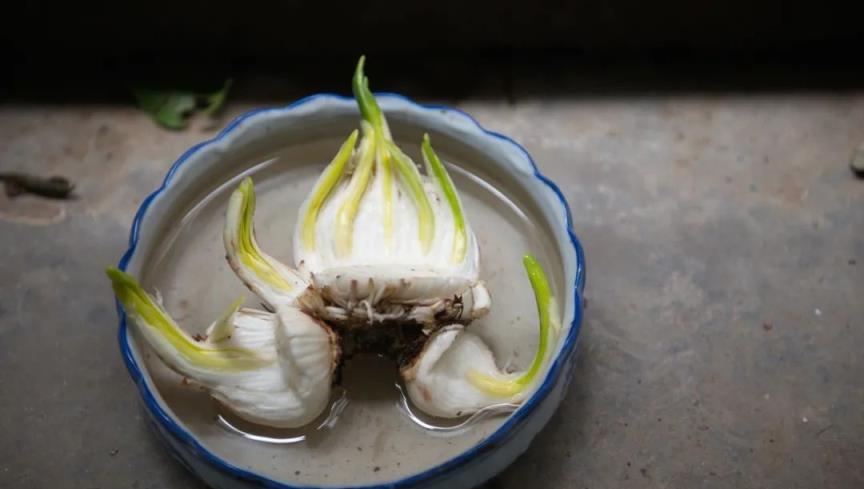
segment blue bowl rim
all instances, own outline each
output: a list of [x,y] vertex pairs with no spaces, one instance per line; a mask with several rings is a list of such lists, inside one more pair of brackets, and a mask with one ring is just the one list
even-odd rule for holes
[[[395,98],[417,109],[451,113],[466,119],[484,134],[511,145],[524,154],[531,165],[534,176],[553,191],[565,209],[565,222],[570,241],[576,255],[576,272],[573,286],[574,300],[574,317],[560,354],[556,357],[543,382],[529,400],[488,437],[468,450],[449,460],[415,475],[385,483],[356,486],[342,486],[346,489],[383,489],[412,487],[449,474],[455,469],[469,463],[504,442],[524,424],[531,414],[552,391],[555,383],[575,351],[583,313],[582,294],[585,286],[586,272],[584,250],[572,227],[572,214],[568,203],[559,187],[541,172],[526,149],[510,137],[485,128],[467,112],[444,105],[418,103],[400,94],[385,92],[375,92],[376,98]],[[261,487],[276,489],[307,489],[315,486],[290,485],[236,466],[209,451],[189,432],[172,418],[157,401],[131,351],[125,312],[119,302],[115,301],[119,319],[118,339],[125,364],[143,399],[146,407],[164,429],[192,450],[193,454],[224,474],[238,479],[256,483]],[[214,137],[191,147],[178,158],[168,171],[161,185],[144,199],[134,217],[130,230],[128,247],[118,262],[118,268],[125,271],[136,250],[143,219],[150,206],[168,186],[179,168],[194,154],[204,148],[219,141],[235,130],[241,123],[260,114],[270,112],[289,112],[311,102],[323,99],[354,102],[353,98],[331,93],[319,93],[302,98],[285,106],[255,109],[239,115]]]

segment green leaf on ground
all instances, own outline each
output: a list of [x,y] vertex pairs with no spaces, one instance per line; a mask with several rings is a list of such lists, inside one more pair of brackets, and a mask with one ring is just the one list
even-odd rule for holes
[[224,105],[233,80],[229,79],[223,83],[221,88],[214,92],[204,94],[185,90],[144,88],[135,86],[132,90],[140,108],[150,116],[156,123],[165,128],[173,130],[181,130],[187,127],[189,118],[198,108],[209,117],[215,117]]

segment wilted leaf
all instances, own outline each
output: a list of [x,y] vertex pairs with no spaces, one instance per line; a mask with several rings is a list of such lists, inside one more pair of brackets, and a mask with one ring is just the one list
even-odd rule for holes
[[192,93],[166,90],[165,91],[137,88],[133,92],[141,109],[145,111],[156,122],[167,129],[178,130],[184,129],[187,125],[187,118],[196,107],[196,96]]
[[190,91],[169,89],[156,89],[136,87],[132,91],[140,108],[144,111],[158,124],[168,129],[175,130],[181,130],[187,127],[189,118],[196,109],[200,109],[209,117],[214,117],[224,105],[233,80],[228,79],[218,91],[203,94]]
[[45,197],[60,199],[65,199],[69,198],[75,186],[66,178],[59,176],[44,177],[23,173],[0,173],[0,181],[3,182],[7,196],[12,197],[27,193],[38,195]]

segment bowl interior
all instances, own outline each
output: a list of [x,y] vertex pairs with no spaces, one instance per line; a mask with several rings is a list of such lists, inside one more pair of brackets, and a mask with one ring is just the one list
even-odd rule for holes
[[[250,174],[257,185],[256,233],[263,249],[287,264],[292,264],[291,239],[299,207],[324,165],[332,158],[345,136],[358,124],[357,113],[345,108],[327,114],[313,113],[300,124],[284,126],[263,123],[246,127],[246,137],[203,152],[188,174],[176,174],[154,215],[145,221],[140,248],[129,268],[137,268],[146,288],[159,290],[169,313],[190,333],[201,332],[237,296],[246,295],[246,307],[261,307],[225,263],[221,235],[227,199],[241,178]],[[353,358],[344,365],[341,387],[334,390],[333,414],[324,426],[298,430],[269,430],[244,424],[220,408],[206,393],[188,386],[132,335],[130,340],[161,400],[178,421],[210,451],[235,465],[279,481],[311,485],[370,484],[408,477],[451,459],[480,442],[504,422],[506,415],[485,417],[460,430],[432,431],[420,427],[405,410],[394,363],[373,356]],[[486,280],[494,299],[491,314],[470,326],[492,346],[500,365],[521,369],[530,362],[537,343],[537,314],[530,286],[520,260],[526,251],[535,255],[545,267],[561,305],[570,308],[573,277],[566,277],[566,252],[547,213],[521,173],[504,170],[482,147],[450,134],[434,132],[406,114],[388,112],[396,141],[418,162],[421,133],[429,131],[437,151],[447,163],[481,247],[481,276]],[[421,416],[420,421],[446,429],[455,423]]]

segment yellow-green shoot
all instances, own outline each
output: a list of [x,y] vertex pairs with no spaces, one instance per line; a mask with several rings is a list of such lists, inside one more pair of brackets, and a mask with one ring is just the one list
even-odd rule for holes
[[232,196],[229,206],[240,205],[240,214],[237,226],[237,255],[242,264],[250,270],[260,279],[276,289],[291,291],[293,287],[279,272],[270,261],[260,250],[254,236],[254,226],[253,222],[256,200],[253,183],[251,177],[246,177]]
[[463,260],[467,251],[467,233],[465,219],[460,200],[452,181],[442,162],[432,148],[429,136],[425,133],[422,145],[422,151],[426,164],[427,174],[438,182],[453,215],[455,230],[452,254],[452,262],[458,263]]
[[526,254],[523,258],[523,264],[532,287],[539,316],[539,344],[533,360],[528,370],[517,376],[510,378],[498,378],[484,374],[472,369],[468,371],[468,379],[475,387],[492,395],[504,398],[514,396],[520,393],[533,383],[543,367],[559,333],[560,327],[559,312],[550,287],[547,277],[538,261],[531,254]]
[[343,144],[331,163],[327,166],[312,193],[302,223],[303,246],[308,250],[313,251],[316,247],[315,228],[319,212],[325,201],[341,178],[355,146],[359,131],[354,130],[349,137]]
[[[167,313],[140,285],[131,275],[114,267],[110,267],[105,272],[111,281],[114,292],[129,317],[148,336],[157,338],[169,346],[161,351],[157,350],[161,356],[179,355],[192,365],[202,368],[219,371],[236,372],[257,369],[271,362],[261,358],[251,351],[235,347],[219,347],[199,342],[193,339],[180,328]],[[170,358],[165,360],[172,363]]]

